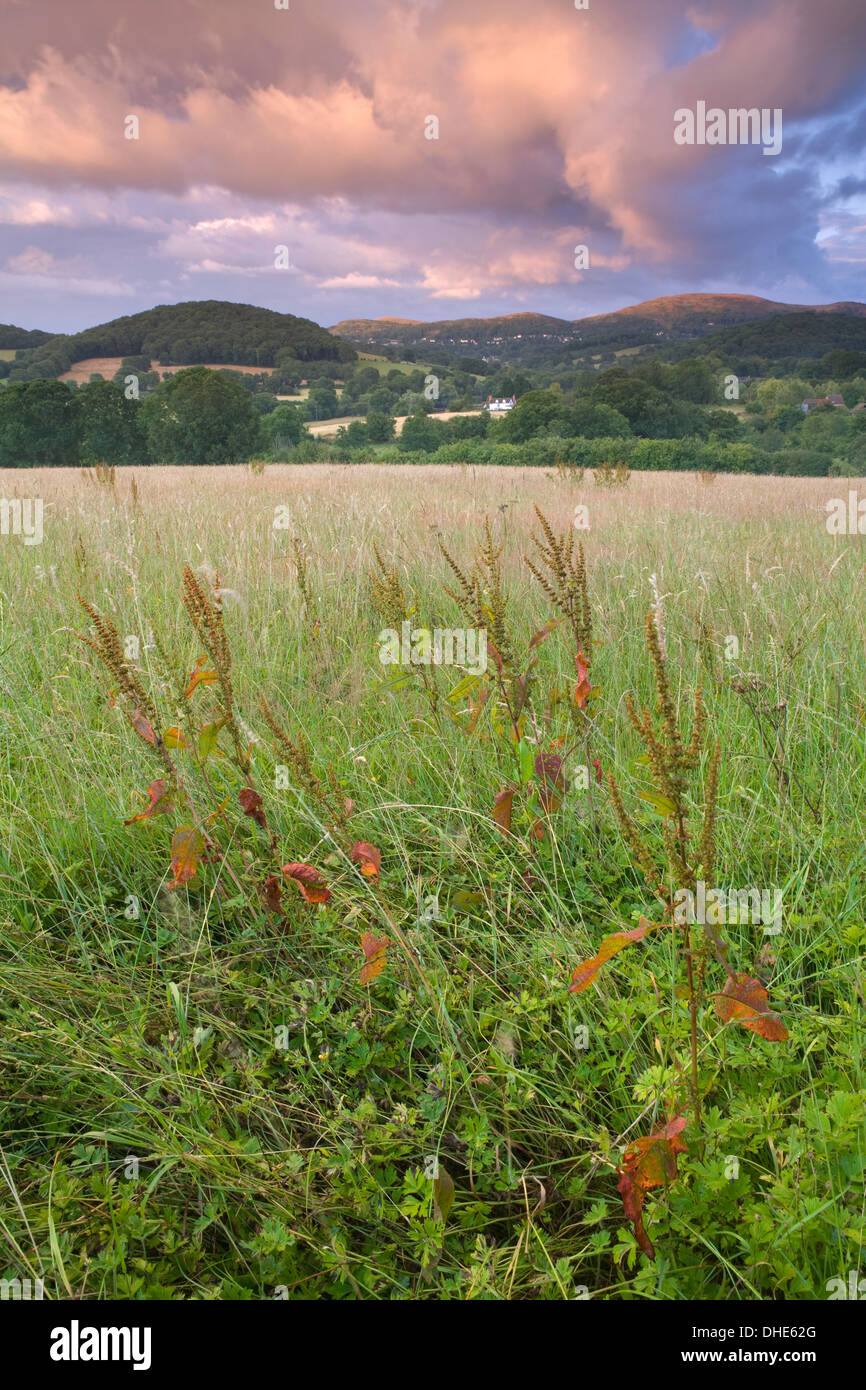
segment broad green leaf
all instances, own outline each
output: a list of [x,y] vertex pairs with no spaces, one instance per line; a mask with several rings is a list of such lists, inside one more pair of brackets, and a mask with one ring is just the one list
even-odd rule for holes
[[437,1218],[444,1223],[446,1222],[454,1201],[455,1193],[453,1180],[445,1168],[439,1162],[438,1167],[438,1175],[433,1181],[433,1197]]
[[414,672],[408,672],[400,671],[392,674],[377,683],[376,688],[378,690],[395,692],[404,688],[414,680]]
[[668,818],[674,815],[676,811],[676,807],[673,801],[668,797],[654,791],[640,791],[638,794],[640,798],[648,804],[664,818]]
[[483,678],[479,675],[474,675],[470,674],[461,679],[455,687],[448,693],[447,698],[450,702],[456,703],[466,696],[476,688]]
[[456,891],[450,899],[450,906],[456,911],[463,913],[469,913],[474,909],[483,905],[485,901],[484,892],[460,889]]
[[521,784],[526,785],[532,779],[534,771],[535,754],[532,746],[522,738],[518,745],[518,753]]
[[217,721],[206,725],[201,730],[198,742],[198,758],[203,762],[216,750],[219,733],[227,721],[225,717]]

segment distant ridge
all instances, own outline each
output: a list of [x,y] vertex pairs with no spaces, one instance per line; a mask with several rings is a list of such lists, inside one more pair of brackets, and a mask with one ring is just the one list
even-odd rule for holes
[[[747,294],[682,294],[649,300],[608,313],[571,320],[527,311],[502,315],[426,322],[393,316],[346,320],[327,329],[308,319],[252,305],[215,300],[162,305],[65,336],[0,324],[0,348],[8,358],[2,365],[10,381],[62,376],[77,362],[102,357],[142,356],[164,366],[218,363],[269,369],[285,358],[301,363],[353,361],[359,348],[421,349],[422,356],[435,358],[437,348],[451,357],[515,357],[565,345],[568,355],[588,363],[618,352],[658,348],[681,356],[695,340],[703,340],[698,352],[721,351],[778,357],[820,355],[836,347],[864,350],[866,303],[843,301],[820,305],[787,304]],[[827,316],[818,328],[817,316]]]
[[395,319],[347,320],[333,326],[329,331],[357,345],[440,346],[451,350],[464,348],[468,356],[475,349],[519,338],[540,343],[547,341],[578,342],[586,346],[628,346],[664,341],[677,342],[705,336],[721,329],[780,315],[810,313],[828,313],[861,317],[866,315],[866,304],[849,300],[823,305],[788,304],[751,295],[695,293],[656,298],[608,313],[570,320],[542,314],[526,312],[483,318],[465,318],[424,322]]

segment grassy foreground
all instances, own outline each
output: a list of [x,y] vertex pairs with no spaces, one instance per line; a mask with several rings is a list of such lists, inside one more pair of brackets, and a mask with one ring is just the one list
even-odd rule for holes
[[[46,1298],[813,1299],[862,1265],[866,1104],[862,1070],[866,755],[866,540],[827,535],[824,501],[848,492],[843,480],[643,474],[608,489],[531,470],[314,466],[119,470],[112,486],[67,470],[6,472],[2,495],[45,499],[44,543],[0,537],[2,732],[0,999],[0,1278],[44,1277]],[[661,931],[611,959],[585,991],[568,993],[573,971],[610,935],[662,917],[596,774],[614,773],[627,810],[654,851],[664,852],[665,805],[642,799],[650,774],[623,700],[654,707],[644,620],[659,596],[672,696],[687,736],[698,686],[708,712],[708,740],[687,796],[700,811],[714,740],[720,743],[715,884],[781,892],[781,932],[740,921],[721,927],[735,969],[760,979],[789,1036],[776,1042],[716,1013],[725,970],[711,955],[696,1014],[701,1122],[689,1087],[690,1007],[683,994],[683,934]],[[578,503],[590,510],[584,541],[594,639],[588,719],[573,707],[574,657],[564,625],[542,640],[518,743],[494,687],[470,734],[462,672],[442,668],[388,682],[376,637],[387,624],[369,597],[375,545],[418,624],[463,627],[437,537],[466,570],[490,518],[515,653],[557,615],[523,561],[539,525],[532,504],[569,534]],[[192,876],[171,888],[170,841],[188,810],[138,820],[166,758],[131,726],[122,694],[80,635],[94,635],[77,594],[140,647],[130,664],[160,717],[191,743],[169,754],[211,842]],[[242,749],[224,724],[206,761],[196,740],[219,713],[215,683],[183,694],[203,645],[180,599],[185,564],[209,594],[218,574]],[[686,1115],[676,1172],[647,1192],[642,1214],[656,1257],[643,1254],[616,1187],[627,1145]],[[332,896],[317,906],[284,874],[278,912],[261,898],[263,876],[297,862],[314,866]],[[531,760],[563,754],[566,785],[540,806]],[[363,933],[387,941],[384,969],[361,984]],[[268,829],[238,809],[247,754]],[[359,873],[347,850],[354,840],[379,849],[381,875]],[[516,787],[509,833],[492,816],[502,789]],[[258,699],[263,696],[294,754],[279,750]],[[575,773],[592,764],[588,790]]]

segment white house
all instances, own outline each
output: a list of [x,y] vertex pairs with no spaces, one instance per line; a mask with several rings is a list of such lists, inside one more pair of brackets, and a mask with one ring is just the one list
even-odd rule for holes
[[835,407],[844,407],[845,403],[841,394],[833,394],[820,398],[809,398],[801,403],[801,407],[804,413],[808,414],[810,410],[820,406],[831,405]]
[[507,412],[514,408],[517,402],[516,394],[509,398],[498,398],[488,397],[487,401],[484,408],[490,412]]

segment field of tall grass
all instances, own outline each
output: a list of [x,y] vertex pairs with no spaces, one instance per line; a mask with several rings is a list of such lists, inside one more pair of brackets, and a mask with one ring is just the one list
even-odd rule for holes
[[[43,543],[0,536],[2,731],[0,998],[0,1279],[43,1278],[46,1298],[240,1299],[821,1300],[862,1265],[866,1112],[862,1052],[866,770],[866,540],[827,534],[825,501],[848,491],[840,479],[634,474],[620,487],[524,468],[278,466],[6,472],[3,496],[44,499]],[[473,627],[487,630],[487,676],[445,666],[382,666],[381,630]],[[755,888],[781,903],[779,920],[684,927],[671,919],[673,892],[700,881],[723,890]]]

